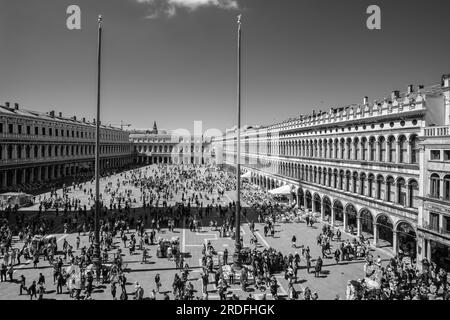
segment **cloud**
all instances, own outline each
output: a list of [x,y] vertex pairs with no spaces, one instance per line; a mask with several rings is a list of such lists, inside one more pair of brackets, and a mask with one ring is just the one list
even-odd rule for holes
[[135,0],[136,2],[147,5],[149,8],[149,14],[145,17],[151,19],[163,16],[172,17],[176,15],[178,9],[184,9],[189,11],[193,11],[205,7],[215,7],[220,9],[231,10],[235,10],[239,9],[239,6],[237,0]]

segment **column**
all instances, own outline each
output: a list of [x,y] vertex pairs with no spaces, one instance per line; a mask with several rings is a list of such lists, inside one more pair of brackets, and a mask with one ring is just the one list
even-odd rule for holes
[[398,252],[398,235],[397,231],[394,230],[393,233],[393,253],[396,255]]
[[361,236],[362,228],[361,221],[361,217],[357,217],[357,236],[359,237]]
[[308,206],[307,208],[307,203],[306,190],[304,193],[304,205],[305,211],[306,213]]
[[324,213],[324,206],[322,202],[321,207],[321,219],[323,222],[325,218]]
[[33,183],[34,181],[34,170],[35,170],[34,168],[30,168],[30,183]]
[[396,160],[395,158],[396,163],[400,163],[400,152],[401,154],[400,145],[400,141],[396,141]]
[[331,214],[331,222],[330,222],[333,227],[335,223],[335,211],[334,207],[332,207]]
[[373,244],[376,248],[378,244],[378,233],[377,226],[376,222],[374,222],[373,227]]
[[431,261],[431,241],[429,239],[425,239],[426,243],[425,248],[426,246],[426,257],[428,261]]
[[348,216],[346,212],[344,212],[343,217],[343,221],[344,231],[347,231],[348,227]]
[[40,165],[37,169],[38,174],[37,175],[38,178],[37,179],[38,182],[42,181],[41,176],[42,178],[42,168]]

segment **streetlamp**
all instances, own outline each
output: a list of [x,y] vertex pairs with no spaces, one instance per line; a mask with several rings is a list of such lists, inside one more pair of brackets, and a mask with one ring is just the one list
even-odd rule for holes
[[235,251],[233,256],[234,268],[236,269],[240,269],[242,265],[241,256],[240,252],[242,247],[240,236],[240,138],[241,116],[241,47],[241,13],[238,17],[238,28],[237,51],[237,156],[236,165],[237,185],[236,190],[237,190],[236,213],[235,219],[236,221],[235,244]]
[[95,161],[95,206],[94,229],[94,244],[93,259],[92,259],[98,273],[101,266],[100,257],[99,217],[100,213],[100,194],[99,189],[100,155],[100,96],[101,74],[101,54],[102,32],[102,17],[100,14],[98,17],[98,29],[97,72],[97,105],[96,128],[96,138]]

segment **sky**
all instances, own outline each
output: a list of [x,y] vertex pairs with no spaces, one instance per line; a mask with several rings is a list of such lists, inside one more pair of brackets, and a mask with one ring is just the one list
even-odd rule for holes
[[[101,123],[117,125],[122,121],[136,128],[151,128],[155,120],[160,128],[172,129],[185,128],[192,131],[194,121],[203,121],[203,129],[216,128],[222,130],[236,125],[236,62],[237,14],[242,14],[242,124],[269,124],[300,115],[361,102],[364,95],[371,101],[388,96],[392,90],[405,91],[408,84],[437,84],[442,74],[450,73],[450,58],[449,24],[450,0],[413,1],[409,0],[197,0],[0,0],[0,105],[5,101],[20,103],[21,108],[46,112],[53,110],[67,116],[95,118],[96,101],[97,15],[103,14],[102,97]],[[381,30],[368,30],[366,8],[373,3],[381,7]],[[67,30],[68,5],[78,5],[81,9],[81,30]]]

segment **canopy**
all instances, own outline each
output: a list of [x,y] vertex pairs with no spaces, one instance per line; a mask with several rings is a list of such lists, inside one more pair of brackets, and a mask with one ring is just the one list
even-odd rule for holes
[[251,178],[251,172],[249,171],[244,174],[240,176],[242,177],[240,178]]
[[282,186],[277,188],[269,191],[270,194],[277,195],[290,195],[295,189],[295,187],[291,185],[284,185]]

